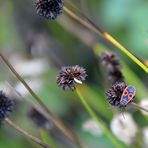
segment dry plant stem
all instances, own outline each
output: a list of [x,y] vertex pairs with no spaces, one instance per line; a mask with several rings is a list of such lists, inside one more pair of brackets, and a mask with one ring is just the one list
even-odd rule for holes
[[99,30],[100,34],[101,33],[105,32],[99,27],[86,15],[72,3],[70,1],[66,0],[65,1],[65,3],[70,7],[80,14],[81,15],[93,26],[98,30]]
[[123,52],[124,53],[138,65],[147,73],[148,73],[148,67],[144,66],[146,65],[144,64],[139,60],[132,54],[122,45],[109,34],[110,33],[105,32],[94,24],[87,16],[82,13],[79,9],[74,6],[70,6],[76,9],[74,10],[76,10],[82,15],[90,22],[88,23],[80,18],[80,17],[75,14],[70,10],[68,8],[64,7],[64,11],[71,17],[77,21],[90,30],[96,33],[97,34],[102,35],[102,37],[108,41]]
[[145,111],[146,112],[148,112],[148,109],[141,106],[133,102],[130,103],[132,104],[134,108]]
[[46,112],[44,112],[42,108],[41,108],[33,101],[27,97],[22,96],[17,90],[8,83],[7,85],[10,87],[11,87],[11,89],[15,92],[17,96],[25,100],[32,108],[36,109],[39,113],[43,114],[43,116],[45,116],[48,120],[49,118],[49,117]]
[[67,128],[58,117],[57,117],[48,109],[44,103],[40,98],[40,97],[36,95],[36,94],[29,86],[25,81],[16,71],[10,63],[4,56],[2,53],[3,52],[0,52],[0,56],[4,62],[9,68],[15,76],[16,76],[18,80],[22,82],[22,83],[25,87],[36,100],[44,110],[45,111],[48,113],[49,117],[58,128],[69,138],[73,141],[81,148],[82,148],[81,144],[80,144],[79,140],[75,134],[74,135],[73,131]]
[[101,35],[101,33],[94,27],[90,24],[83,20],[72,12],[72,11],[65,7],[64,6],[64,11],[70,16],[77,21],[90,30],[96,33],[97,34]]
[[[32,108],[36,109],[39,113],[43,114],[47,119],[49,119],[49,116],[45,112],[43,112],[41,108],[39,108],[39,106],[34,102],[31,99],[23,97],[19,92],[17,92],[17,90],[14,89],[9,83],[9,87],[11,87],[11,89],[13,89],[13,91],[15,91],[18,96],[25,100],[29,103],[29,105],[31,105]],[[82,148],[81,144],[79,143],[80,146],[80,148]],[[79,141],[78,141],[79,142]]]
[[43,142],[38,138],[33,136],[21,128],[8,118],[7,119],[6,117],[5,122],[7,122],[7,124],[8,124],[13,128],[15,129],[22,134],[27,138],[42,146],[44,148],[51,148],[51,147]]

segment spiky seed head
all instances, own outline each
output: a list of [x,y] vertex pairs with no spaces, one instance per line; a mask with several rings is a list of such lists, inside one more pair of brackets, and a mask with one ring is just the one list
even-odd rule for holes
[[106,93],[107,99],[109,103],[113,106],[115,106],[119,107],[120,105],[120,100],[123,92],[126,87],[126,85],[124,81],[120,82],[116,82]]
[[39,15],[51,20],[55,19],[56,17],[60,15],[63,11],[63,7],[64,5],[63,0],[35,0],[34,4],[37,14],[39,14]]
[[2,122],[5,118],[9,116],[12,111],[13,111],[14,103],[11,99],[10,101],[10,98],[7,96],[1,91],[0,92],[0,122]]
[[117,59],[116,55],[114,53],[110,52],[105,52],[101,54],[100,59],[100,60],[102,64],[103,65],[105,66],[107,73],[107,77],[109,81],[113,84],[117,81],[124,81],[124,77],[121,70],[121,65],[119,59]]
[[62,67],[60,72],[59,73],[56,78],[56,83],[57,81],[58,86],[65,90],[67,88],[68,88],[73,91],[75,88],[75,83],[83,84],[82,83],[82,81],[84,81],[87,75],[85,70],[84,68],[77,65],[73,66],[66,66]]

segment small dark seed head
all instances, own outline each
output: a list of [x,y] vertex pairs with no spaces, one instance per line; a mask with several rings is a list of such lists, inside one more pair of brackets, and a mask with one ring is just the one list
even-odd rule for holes
[[13,110],[14,104],[14,102],[13,101],[8,98],[10,97],[7,97],[1,90],[0,92],[0,123],[7,117],[8,117]]
[[75,66],[68,66],[62,67],[61,71],[59,73],[56,78],[57,83],[59,87],[63,88],[65,90],[67,88],[68,88],[73,91],[75,88],[75,83],[79,81],[82,82],[80,81],[84,81],[87,75],[85,70],[84,68],[77,65]]
[[116,82],[106,93],[107,99],[109,103],[113,106],[117,106],[120,107],[120,100],[123,92],[126,87],[126,86],[125,82]]
[[100,60],[103,66],[104,65],[106,68],[107,72],[108,80],[114,84],[116,81],[123,81],[124,79],[121,69],[121,65],[119,60],[117,58],[115,54],[111,52],[107,52],[103,53],[100,57]]
[[33,108],[31,108],[28,113],[28,117],[30,118],[37,127],[44,127],[48,121],[46,118],[46,117],[43,116],[40,112]]
[[120,69],[116,68],[115,68],[111,71],[112,70],[108,71],[108,79],[111,83],[112,81],[112,85],[113,84],[118,81],[124,81],[124,78],[122,73]]
[[39,14],[39,15],[44,17],[48,19],[54,19],[63,12],[63,7],[64,5],[63,0],[35,0],[34,4],[37,14]]
[[115,54],[111,52],[104,52],[106,53],[102,53],[102,56],[101,54],[100,59],[103,65],[107,66],[111,68],[112,68],[112,66],[116,67],[120,67],[120,61],[117,59]]

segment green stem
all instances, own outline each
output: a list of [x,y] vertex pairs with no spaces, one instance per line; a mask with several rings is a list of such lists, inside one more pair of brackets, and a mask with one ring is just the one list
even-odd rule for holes
[[116,40],[109,34],[106,32],[103,33],[104,38],[114,45],[116,47],[122,51],[124,53],[138,65],[147,73],[148,73],[148,69],[145,64],[144,64],[136,57],[127,49]]
[[85,17],[88,21],[88,22],[85,21],[74,13],[69,9],[65,7],[64,6],[64,11],[72,18],[81,24],[85,27],[92,31],[93,32],[94,32],[98,35],[102,35],[103,38],[112,44],[125,54],[138,65],[147,73],[148,73],[148,67],[144,64],[136,57],[126,48],[122,45],[116,40],[108,33],[104,31],[97,26],[84,14],[75,6],[71,3],[68,5],[71,6],[73,8],[79,13]]
[[95,122],[99,125],[100,125],[100,126],[104,133],[108,138],[109,140],[110,138],[110,141],[116,146],[114,147],[120,148],[118,147],[122,148],[125,147],[121,144],[120,144],[114,136],[109,130],[107,126],[96,114],[91,108],[87,102],[85,100],[78,89],[76,89],[77,95],[78,95],[81,102],[89,114],[92,118],[92,120],[93,118]]

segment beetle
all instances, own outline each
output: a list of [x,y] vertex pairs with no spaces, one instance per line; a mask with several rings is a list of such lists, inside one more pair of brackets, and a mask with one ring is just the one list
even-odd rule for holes
[[120,107],[126,107],[126,105],[133,101],[134,98],[136,94],[136,90],[135,87],[134,87],[130,85],[126,87],[123,92],[120,100]]

